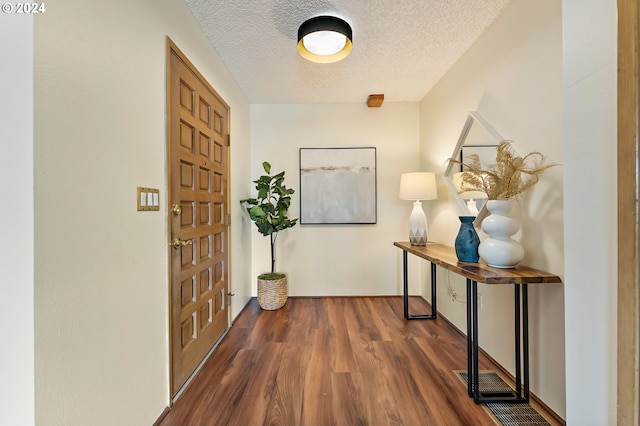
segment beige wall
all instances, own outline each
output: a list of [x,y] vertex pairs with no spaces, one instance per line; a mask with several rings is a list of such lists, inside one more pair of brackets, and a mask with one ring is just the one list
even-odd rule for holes
[[[181,0],[104,1],[91,3],[71,0],[50,5],[35,21],[35,378],[36,423],[50,425],[132,425],[151,424],[168,404],[168,261],[166,211],[165,84],[166,36],[170,37],[231,106],[232,162],[232,193],[248,183],[249,123],[249,104]],[[246,281],[246,253],[251,249],[249,237],[233,232],[233,278],[240,284]],[[136,186],[160,188],[160,212],[136,212]],[[235,286],[234,315],[249,298],[249,287]]]
[[[261,162],[270,161],[274,171],[285,170],[289,187],[299,190],[299,148],[324,147],[376,147],[377,161],[377,225],[303,225],[284,231],[278,238],[277,269],[289,273],[289,290],[291,295],[301,296],[322,295],[379,295],[400,294],[401,288],[400,250],[392,246],[393,241],[408,240],[408,218],[413,204],[397,199],[400,173],[419,170],[418,155],[419,129],[418,103],[384,103],[381,108],[367,108],[364,99],[362,104],[284,105],[252,105],[251,125],[252,139],[252,180],[263,173]],[[253,238],[253,277],[270,269],[269,240],[258,233],[246,215],[242,226],[251,227]],[[299,192],[293,198],[290,212],[293,217],[299,217]]]
[[0,48],[3,64],[0,68],[0,91],[2,98],[0,109],[0,219],[0,234],[5,242],[0,247],[0,333],[0,375],[3,384],[0,388],[0,411],[3,423],[10,425],[34,425],[34,299],[33,192],[33,16],[1,13],[0,18]]
[[565,258],[566,284],[565,288],[567,407],[567,422],[571,425],[616,425],[617,297],[617,171],[616,154],[617,31],[616,0],[563,0],[563,65],[564,127],[565,219]]
[[[421,163],[423,169],[443,174],[446,160],[451,155],[469,111],[478,111],[504,138],[514,140],[514,147],[523,154],[533,151],[542,151],[550,162],[563,162],[562,117],[562,54],[561,5],[559,0],[528,1],[515,0],[428,94],[421,103]],[[561,285],[530,286],[531,389],[561,416],[565,415],[564,347],[564,291]],[[521,230],[517,236],[525,248],[524,264],[563,276],[563,167],[556,167],[545,172],[536,186],[523,196],[514,214],[521,222]],[[479,344],[513,373],[513,287],[480,285],[481,303]],[[441,197],[434,206],[431,219],[433,240],[452,245],[459,227],[459,211],[447,191],[444,182],[440,180]],[[465,281],[446,271],[438,271],[440,287],[438,308],[461,329],[466,330],[465,304],[452,301],[451,290],[465,297]]]

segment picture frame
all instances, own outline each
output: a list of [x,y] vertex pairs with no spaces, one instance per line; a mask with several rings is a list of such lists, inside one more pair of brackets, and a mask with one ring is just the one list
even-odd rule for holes
[[300,224],[377,224],[377,180],[376,147],[355,147],[353,148],[300,148],[299,154],[300,168]]

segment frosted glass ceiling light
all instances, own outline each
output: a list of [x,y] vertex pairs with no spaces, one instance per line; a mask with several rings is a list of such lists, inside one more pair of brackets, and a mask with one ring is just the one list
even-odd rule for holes
[[330,63],[339,61],[347,57],[352,49],[352,30],[348,23],[341,19],[331,16],[318,16],[305,21],[300,27],[298,31],[298,51],[302,57],[310,61],[318,63]]
[[303,43],[305,48],[312,53],[319,55],[332,55],[342,50],[346,43],[346,37],[342,34],[329,31],[317,31],[310,34],[303,38]]

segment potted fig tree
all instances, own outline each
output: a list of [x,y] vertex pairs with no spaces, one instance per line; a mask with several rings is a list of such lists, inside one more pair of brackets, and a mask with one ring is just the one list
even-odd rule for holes
[[286,274],[275,271],[275,244],[279,232],[292,227],[296,225],[298,219],[290,219],[287,214],[291,203],[291,196],[295,191],[286,187],[284,183],[285,175],[284,171],[271,176],[271,164],[263,161],[262,165],[266,174],[259,177],[259,179],[254,181],[257,194],[256,198],[247,198],[240,201],[244,205],[251,219],[256,225],[261,235],[270,237],[271,260],[271,272],[259,275],[257,281],[257,299],[262,309],[269,310],[276,310],[281,308],[286,302],[288,295]]

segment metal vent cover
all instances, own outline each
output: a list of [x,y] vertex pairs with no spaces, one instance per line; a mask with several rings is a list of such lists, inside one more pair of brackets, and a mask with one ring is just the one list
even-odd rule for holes
[[[549,422],[531,406],[525,403],[490,403],[484,404],[503,426],[552,426]],[[479,373],[479,384],[483,391],[495,391],[500,392],[511,391],[513,390],[495,371],[487,371]],[[466,384],[467,382],[467,371],[455,371]]]

